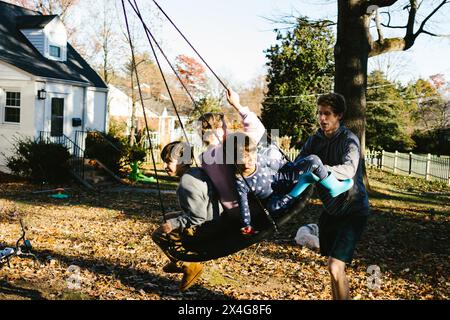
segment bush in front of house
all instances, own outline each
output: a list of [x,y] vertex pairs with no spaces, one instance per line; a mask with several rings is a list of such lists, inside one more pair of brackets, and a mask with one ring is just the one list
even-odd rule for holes
[[99,161],[108,168],[108,169],[117,174],[120,173],[121,165],[121,161],[126,153],[126,149],[124,141],[118,137],[111,134],[102,134],[98,132],[89,132],[86,138],[85,153],[85,157],[91,159],[95,159]]
[[128,146],[126,149],[126,160],[128,164],[130,164],[134,162],[141,162],[145,161],[146,155],[146,149],[143,147],[137,144],[136,144],[132,146]]
[[36,142],[28,138],[24,139],[18,140],[16,146],[16,151],[11,157],[7,158],[7,166],[14,174],[25,177],[35,182],[48,182],[53,183],[64,182],[70,179],[69,168],[69,164],[70,154],[67,149],[67,148],[59,144],[43,142]]

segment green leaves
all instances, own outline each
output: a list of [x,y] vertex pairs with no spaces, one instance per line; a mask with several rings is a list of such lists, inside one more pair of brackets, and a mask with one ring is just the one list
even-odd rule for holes
[[295,29],[285,32],[277,31],[277,39],[278,43],[266,50],[266,56],[269,60],[268,65],[268,92],[263,103],[262,120],[266,127],[270,129],[279,129],[281,136],[287,135],[291,137],[291,145],[297,145],[314,131],[316,123],[315,113],[316,107],[316,99],[315,94],[331,91],[332,77],[334,71],[333,52],[332,48],[334,41],[333,35],[330,29],[320,22],[310,22],[306,17],[299,17]]
[[380,71],[374,71],[368,77],[367,104],[366,117],[367,121],[366,132],[367,146],[372,149],[382,149],[390,151],[411,151],[415,144],[411,137],[411,133],[409,129],[411,126],[411,106],[405,103],[400,86],[387,80],[385,75]]
[[56,143],[36,142],[28,138],[17,141],[15,154],[7,159],[7,167],[15,174],[31,179],[32,181],[39,182],[45,181],[50,182],[56,182],[65,181],[69,178],[68,171],[68,162],[70,155],[66,147]]

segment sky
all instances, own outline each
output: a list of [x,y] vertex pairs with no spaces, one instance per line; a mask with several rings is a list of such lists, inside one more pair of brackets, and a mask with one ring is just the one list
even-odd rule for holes
[[[259,74],[264,73],[266,60],[264,51],[276,43],[276,35],[273,29],[278,26],[266,18],[276,18],[282,16],[302,14],[314,19],[325,18],[336,21],[337,9],[336,1],[326,0],[231,0],[224,1],[213,0],[156,0],[219,76],[232,80],[238,84],[247,84]],[[414,46],[406,52],[399,53],[403,69],[399,76],[399,80],[406,82],[420,77],[426,78],[433,74],[442,73],[450,80],[450,38],[438,38],[420,35]],[[171,58],[182,53],[193,57],[194,54],[166,20],[162,16],[156,29],[159,33],[159,38],[163,39],[161,44]],[[446,5],[435,19],[440,23],[429,26],[434,30],[444,33],[450,34],[450,23],[447,18],[450,14],[450,5]],[[152,1],[146,0],[145,5],[152,6]],[[404,24],[405,18],[397,24]]]

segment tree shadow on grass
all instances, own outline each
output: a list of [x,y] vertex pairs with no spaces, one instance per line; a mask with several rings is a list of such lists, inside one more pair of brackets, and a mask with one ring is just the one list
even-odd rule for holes
[[437,206],[445,204],[446,202],[449,203],[450,197],[443,195],[423,194],[406,192],[398,191],[392,192],[396,194],[387,194],[376,191],[372,189],[369,195],[369,199],[399,201],[411,203],[420,204],[437,205]]
[[[54,199],[50,197],[51,192],[34,194],[28,191],[14,192],[4,192],[0,193],[1,199],[9,200],[15,203],[46,207],[47,206],[65,207],[80,206],[94,208],[115,210],[123,213],[125,218],[128,217],[135,219],[158,223],[162,223],[162,211],[157,194],[136,193],[132,190],[128,190],[123,192],[105,193],[94,193],[83,190],[74,190],[66,191],[71,196],[67,199]],[[176,194],[163,194],[162,197],[165,212],[175,211],[179,210],[178,199]]]
[[3,295],[10,296],[12,300],[17,300],[17,297],[27,298],[33,300],[45,300],[42,296],[42,294],[37,290],[30,289],[17,286],[15,286],[11,284],[4,280],[0,280],[0,296]]
[[[378,265],[383,273],[389,272],[395,278],[400,278],[413,283],[421,282],[423,285],[427,284],[432,288],[444,291],[444,284],[438,282],[438,278],[447,277],[446,273],[449,267],[450,248],[448,244],[450,237],[450,223],[437,216],[427,220],[424,214],[418,210],[422,215],[409,212],[404,214],[392,208],[385,209],[378,206],[372,210],[372,214],[369,217],[367,227],[355,251],[353,266],[357,266],[366,268],[371,265]],[[310,204],[299,216],[293,218],[288,225],[282,227],[279,234],[266,241],[288,247],[298,247],[294,240],[295,234],[299,227],[308,223],[318,223],[322,206]],[[281,259],[292,260],[293,256],[291,250],[260,250],[259,254],[272,259]]]
[[132,267],[127,267],[115,264],[109,261],[82,257],[71,257],[47,250],[38,251],[34,252],[40,257],[50,256],[58,261],[67,268],[71,265],[75,265],[83,269],[85,269],[97,274],[101,274],[112,277],[119,280],[123,284],[129,287],[133,287],[137,291],[143,290],[146,294],[157,294],[160,298],[197,300],[200,299],[223,300],[229,300],[233,298],[224,294],[210,290],[201,286],[201,280],[185,292],[180,292],[178,288],[178,280],[175,282],[169,278],[165,278],[152,273],[136,269]]

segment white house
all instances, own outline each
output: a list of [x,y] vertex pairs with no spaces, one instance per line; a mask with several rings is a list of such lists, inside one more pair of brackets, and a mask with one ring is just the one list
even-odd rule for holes
[[[100,77],[67,41],[67,31],[57,15],[46,16],[34,11],[0,1],[0,154],[8,156],[12,153],[15,137],[28,137],[35,138],[42,134],[57,137],[64,137],[75,141],[76,132],[91,129],[107,131],[107,101],[108,87]],[[5,165],[5,158],[0,155],[0,165]]]
[[[144,97],[145,110],[149,127],[152,132],[152,142],[157,145],[166,144],[172,141],[183,139],[184,135],[179,124],[178,118],[173,110],[172,104],[167,101],[162,101],[156,100],[147,93]],[[132,100],[126,93],[113,85],[109,85],[108,102],[109,118],[126,124],[127,128],[126,134],[129,135],[131,126]],[[145,123],[141,104],[137,101],[136,106],[136,127],[138,131],[145,130]],[[199,139],[192,134],[192,127],[187,127],[189,141],[199,144]],[[181,111],[180,118],[184,126],[188,126],[189,116],[185,113]],[[140,89],[148,89],[150,85],[143,84]]]
[[[129,135],[131,126],[132,104],[133,106],[132,98],[123,91],[111,84],[107,86],[109,87],[108,96],[108,112],[110,119],[125,123],[127,128],[126,134]],[[139,119],[143,119],[143,111],[140,103],[136,101],[136,110],[135,115],[137,119],[137,123]],[[146,115],[148,119],[158,118],[158,115],[154,112],[146,108]]]

